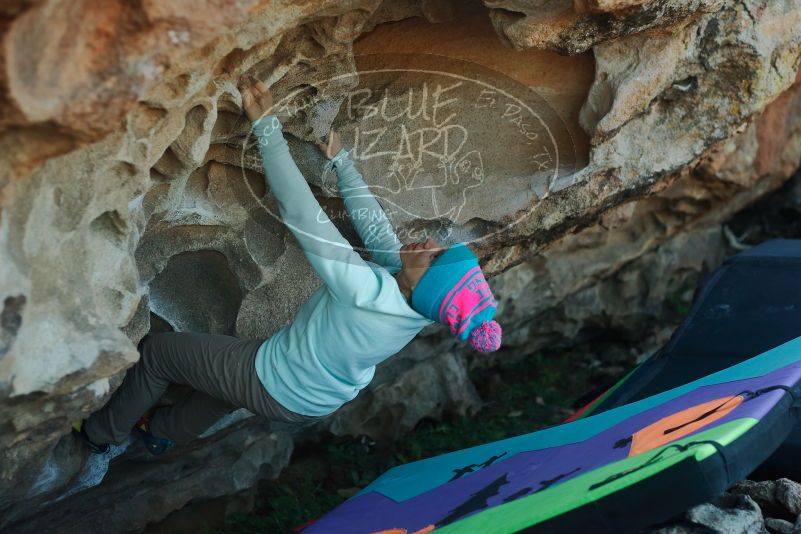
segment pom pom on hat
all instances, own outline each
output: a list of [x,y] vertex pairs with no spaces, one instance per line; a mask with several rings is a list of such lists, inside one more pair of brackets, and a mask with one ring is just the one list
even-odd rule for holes
[[470,345],[476,350],[483,353],[488,353],[493,352],[499,349],[501,345],[502,331],[501,326],[495,320],[485,321],[470,332],[468,340]]

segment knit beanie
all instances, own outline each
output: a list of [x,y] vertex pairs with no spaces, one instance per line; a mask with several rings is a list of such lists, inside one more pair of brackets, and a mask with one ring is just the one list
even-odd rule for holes
[[502,331],[500,325],[493,320],[497,307],[497,303],[479,266],[478,260],[468,246],[462,242],[451,246],[437,257],[424,274],[412,292],[411,299],[412,308],[425,317],[448,326],[451,332],[461,341],[468,341],[470,345],[478,351],[487,353],[498,350],[501,344]]

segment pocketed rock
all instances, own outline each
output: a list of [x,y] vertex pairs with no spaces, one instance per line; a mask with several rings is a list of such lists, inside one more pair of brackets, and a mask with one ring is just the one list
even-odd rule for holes
[[775,493],[777,501],[793,516],[797,516],[801,515],[801,484],[787,479],[781,479],[776,482]]
[[107,475],[103,485],[91,487],[62,499],[57,495],[50,495],[51,499],[57,499],[58,506],[43,507],[48,511],[15,523],[16,517],[6,518],[12,522],[4,531],[8,532],[29,533],[52,531],[54,525],[69,525],[72,532],[125,532],[140,530],[149,523],[159,521],[201,494],[207,499],[238,493],[255,485],[257,481],[276,477],[288,462],[292,451],[292,438],[287,432],[273,432],[263,425],[244,424],[240,423],[218,433],[208,441],[167,452],[156,458],[152,457],[141,447],[131,446],[131,450]]
[[781,479],[774,481],[757,481],[746,480],[736,483],[729,491],[734,494],[746,495],[753,499],[767,514],[789,518],[794,518],[801,515],[801,484],[788,479]]
[[743,495],[726,495],[711,503],[696,506],[687,512],[686,517],[692,523],[709,528],[715,532],[734,534],[754,534],[767,533],[760,508],[750,497]]
[[485,4],[492,8],[490,15],[498,32],[516,49],[535,48],[547,49],[566,54],[577,54],[585,51],[594,45],[615,38],[640,32],[654,27],[674,24],[703,13],[714,12],[724,3],[720,0],[547,0],[535,3],[517,0],[485,0]]
[[657,528],[644,529],[642,533],[657,534],[686,534],[698,532],[745,533],[798,534],[801,530],[801,516],[792,512],[783,502],[795,500],[788,494],[794,494],[798,484],[788,479],[781,479],[774,481],[758,481],[744,480],[733,485],[726,494],[711,502],[694,507],[681,516]]
[[737,483],[728,491],[733,494],[747,496],[756,502],[766,514],[774,516],[782,512],[781,505],[777,497],[777,481],[757,481],[745,480]]
[[768,531],[772,534],[793,534],[793,529],[794,525],[790,522],[782,519],[770,518],[765,518],[765,526]]
[[380,376],[368,390],[323,422],[321,426],[336,435],[366,435],[376,439],[393,440],[402,437],[420,421],[427,417],[437,418],[445,413],[464,416],[475,413],[482,403],[469,377],[461,357],[453,354],[445,354],[439,357],[412,364],[410,368],[398,373],[392,381],[383,381]]
[[657,529],[642,531],[651,534],[709,534],[709,529],[708,528],[695,525],[681,523],[683,524],[679,524],[661,527]]

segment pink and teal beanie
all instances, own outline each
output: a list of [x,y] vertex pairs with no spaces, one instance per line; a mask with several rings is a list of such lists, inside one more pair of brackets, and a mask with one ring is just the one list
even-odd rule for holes
[[470,248],[462,242],[451,246],[441,254],[427,270],[412,292],[411,301],[412,307],[421,314],[430,319],[446,325],[459,340],[466,341],[478,351],[487,353],[498,350],[501,344],[502,330],[499,324],[493,320],[497,307],[497,303],[479,266],[478,260]]

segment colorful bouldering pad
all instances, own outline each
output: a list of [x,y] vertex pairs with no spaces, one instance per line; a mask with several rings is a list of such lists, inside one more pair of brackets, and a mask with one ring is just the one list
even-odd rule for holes
[[801,398],[801,337],[731,367],[649,397],[560,426],[408,464],[390,470],[346,502],[304,529],[303,533],[346,533],[419,534],[431,532],[501,533],[512,532],[626,532],[663,521],[693,505],[710,500],[747,475],[780,445],[798,422],[799,410],[796,399]]
[[[575,414],[572,420],[603,412],[661,392],[739,363],[801,335],[801,252],[801,240],[776,239],[764,243],[730,258],[714,271],[698,289],[688,314],[667,344],[603,395]],[[760,468],[760,474],[767,477],[801,478],[801,425]]]

